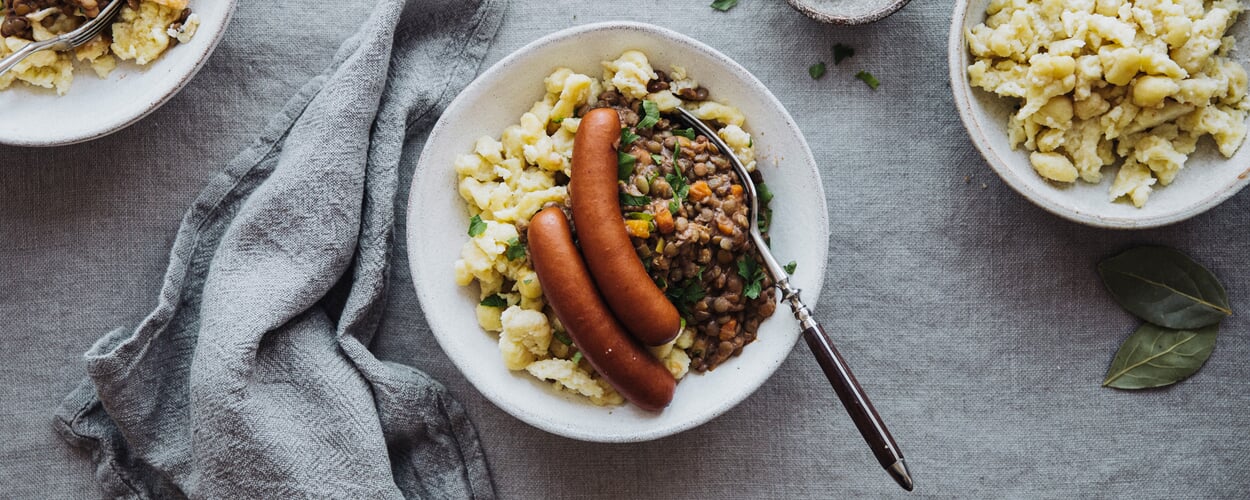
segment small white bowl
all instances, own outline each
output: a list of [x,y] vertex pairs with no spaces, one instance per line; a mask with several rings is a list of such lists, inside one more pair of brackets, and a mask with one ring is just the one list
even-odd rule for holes
[[[1033,170],[1024,147],[1013,151],[1009,144],[1006,125],[1013,108],[1012,101],[971,86],[966,69],[971,58],[965,39],[965,30],[983,22],[988,0],[957,0],[953,15],[948,45],[949,75],[956,105],[971,139],[990,165],[1006,183],[1035,204],[1061,217],[1092,226],[1122,229],[1149,228],[1175,223],[1197,215],[1217,205],[1243,188],[1250,179],[1250,146],[1243,145],[1232,158],[1221,157],[1211,139],[1203,139],[1173,183],[1167,186],[1156,186],[1144,207],[1138,208],[1127,202],[1111,202],[1108,198],[1109,186],[1115,175],[1116,168],[1104,168],[1104,181],[1096,185],[1079,181],[1070,186],[1056,184],[1045,180]],[[1246,21],[1238,21],[1230,31],[1242,47],[1248,34]],[[1234,58],[1247,65],[1247,51],[1234,51]]]
[[647,412],[629,404],[607,409],[562,393],[522,371],[515,373],[504,368],[495,336],[482,330],[475,319],[478,288],[456,286],[453,266],[467,237],[468,212],[458,193],[453,161],[457,155],[471,152],[475,140],[485,134],[496,138],[544,95],[543,79],[560,66],[598,77],[603,73],[599,62],[616,58],[625,50],[636,49],[646,53],[655,67],[667,70],[673,63],[686,67],[692,77],[709,88],[713,99],[739,107],[747,118],[745,128],[753,134],[761,173],[775,196],[771,250],[781,262],[798,261],[793,282],[804,291],[810,306],[819,295],[827,254],[829,230],[824,194],[816,164],[800,130],[779,101],[747,70],[714,49],[673,31],[641,23],[614,22],[579,26],[548,35],[520,49],[488,69],[458,95],[432,130],[416,167],[408,206],[407,243],[413,280],[423,310],[438,343],[464,376],[491,402],[522,421],[555,434],[586,441],[627,442],[651,440],[692,428],[725,412],[754,392],[783,362],[799,337],[799,327],[783,304],[761,327],[757,340],[711,373],[687,375],[679,384],[671,406],[659,413]]
[[157,109],[184,87],[204,64],[222,37],[237,0],[192,0],[190,6],[200,19],[198,31],[189,43],[172,47],[157,60],[145,66],[138,66],[128,61],[119,61],[118,68],[105,79],[101,79],[85,64],[76,65],[73,83],[67,94],[59,97],[53,90],[32,87],[21,82],[15,82],[0,93],[0,144],[19,146],[54,146],[72,144],[102,137],[125,128]]
[[871,23],[882,19],[901,9],[910,0],[787,0],[792,7],[812,19],[825,23],[839,25],[859,25]]

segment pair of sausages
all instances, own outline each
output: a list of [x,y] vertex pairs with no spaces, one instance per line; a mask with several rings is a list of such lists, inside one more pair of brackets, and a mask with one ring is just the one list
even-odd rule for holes
[[572,174],[570,178],[574,222],[577,227],[581,250],[574,244],[568,222],[561,210],[555,207],[544,209],[531,219],[527,234],[532,261],[548,302],[583,355],[623,397],[645,410],[659,411],[671,401],[676,383],[669,371],[640,344],[661,345],[674,339],[680,332],[680,317],[675,308],[653,282],[635,253],[625,228],[618,197],[616,144],[620,136],[619,115],[611,108],[598,108],[583,115],[574,143]]

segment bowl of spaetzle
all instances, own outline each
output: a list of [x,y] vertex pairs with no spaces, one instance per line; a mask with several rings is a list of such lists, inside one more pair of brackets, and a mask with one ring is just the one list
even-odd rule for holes
[[1179,222],[1214,207],[1244,187],[1250,177],[1250,148],[1244,147],[1250,104],[1247,94],[1247,53],[1238,49],[1247,33],[1246,22],[1237,20],[1244,8],[1237,0],[1084,0],[1071,2],[959,0],[949,37],[949,72],[957,108],[975,146],[1007,184],[1044,209],[1074,221],[1107,228],[1148,228]]

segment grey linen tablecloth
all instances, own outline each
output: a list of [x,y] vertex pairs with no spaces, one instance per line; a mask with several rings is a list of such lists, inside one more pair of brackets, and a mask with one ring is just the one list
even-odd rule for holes
[[191,205],[174,240],[168,270],[155,307],[136,328],[120,328],[99,339],[86,354],[88,379],[69,396],[57,414],[56,428],[69,443],[90,453],[106,496],[133,498],[293,498],[494,498],[495,494],[476,431],[464,411],[443,386],[411,367],[379,360],[368,350],[385,306],[401,155],[407,138],[425,134],[452,95],[472,78],[497,27],[503,2],[428,2],[420,5],[399,0],[380,0],[359,31],[342,46],[329,69],[299,89],[253,145],[232,160]]
[[[1000,183],[971,146],[955,114],[946,80],[945,41],[951,7],[949,1],[915,0],[901,12],[872,26],[821,26],[774,0],[744,0],[728,14],[711,11],[704,2],[512,1],[485,59],[487,65],[539,36],[572,25],[615,18],[646,21],[686,33],[720,49],[756,74],[794,114],[820,162],[832,223],[830,260],[817,314],[833,335],[906,453],[917,482],[916,497],[1043,498],[1130,496],[1144,498],[1245,498],[1250,480],[1250,271],[1246,265],[1250,195],[1241,194],[1202,216],[1167,228],[1126,233],[1088,228],[1050,216]],[[0,149],[0,477],[4,497],[100,497],[88,456],[60,441],[51,423],[53,413],[85,373],[82,355],[104,331],[140,322],[162,289],[162,276],[183,214],[225,163],[254,140],[294,93],[332,61],[334,51],[374,9],[374,0],[299,5],[243,1],[227,36],[205,70],[174,100],[142,123],[91,144],[50,150]],[[446,385],[476,424],[499,496],[510,498],[642,497],[761,498],[904,497],[869,455],[804,346],[799,346],[771,380],[734,410],[697,429],[649,443],[607,446],[564,440],[529,427],[487,403],[459,374],[433,341],[411,288],[400,219],[392,254],[387,306],[370,349],[384,359],[420,368]],[[1106,390],[1098,385],[1119,342],[1137,325],[1103,291],[1093,267],[1100,259],[1139,242],[1165,244],[1185,250],[1221,276],[1237,314],[1225,321],[1216,351],[1200,374],[1170,389],[1137,393]],[[856,55],[815,82],[805,72],[814,61],[832,62],[828,47],[836,41],[856,47]],[[409,139],[398,162],[401,207],[422,138]],[[879,76],[883,85],[873,92],[851,77],[860,68]]]

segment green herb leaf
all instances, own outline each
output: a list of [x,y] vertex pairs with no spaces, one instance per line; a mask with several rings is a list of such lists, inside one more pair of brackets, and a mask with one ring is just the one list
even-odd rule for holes
[[621,134],[621,146],[627,146],[631,144],[635,141],[639,139],[639,136],[633,132],[630,128],[626,127],[622,127]]
[[652,221],[654,217],[652,214],[644,212],[631,212],[625,215],[627,219],[639,220]]
[[650,155],[653,161],[656,165],[662,164],[664,160],[663,156],[656,154],[652,154]]
[[515,260],[526,256],[525,248],[519,241],[518,237],[514,237],[507,241],[508,245],[506,249],[505,254],[508,260]]
[[797,265],[797,261],[791,261],[783,267],[786,273],[791,275],[795,272]]
[[645,114],[643,119],[637,124],[637,128],[644,129],[650,129],[657,123],[660,117],[658,106],[655,102],[648,100],[643,100],[642,105]]
[[737,262],[738,274],[746,280],[746,284],[744,288],[743,295],[751,299],[758,298],[762,290],[762,282],[764,278],[764,271],[751,255],[746,255]]
[[508,306],[506,299],[497,294],[492,295],[487,297],[479,303],[483,306],[501,308]]
[[730,10],[738,4],[738,0],[716,0],[710,5],[713,9],[724,12]]
[[552,334],[554,338],[563,344],[568,345],[573,345],[573,342],[569,336],[565,332],[553,330]]
[[1173,329],[1192,329],[1214,324],[1231,314],[1226,291],[1211,272],[1181,252],[1163,247],[1137,247],[1099,263],[1098,270],[1104,283],[1117,302],[1132,314],[1148,322]]
[[582,352],[578,351],[574,355],[571,360],[572,363],[577,364],[578,364],[583,357]]
[[833,45],[832,49],[834,60],[834,64],[837,65],[844,60],[850,57],[854,56],[855,52],[853,48],[839,43]]
[[636,162],[636,157],[630,154],[618,151],[618,178],[623,181],[628,180],[634,171]]
[[468,233],[469,237],[475,237],[483,233],[487,229],[487,224],[481,219],[480,215],[475,215],[471,218]]
[[756,190],[759,196],[760,203],[766,205],[771,202],[774,196],[766,184],[761,182],[756,185]]
[[809,67],[809,74],[812,79],[818,79],[822,77],[826,72],[826,66],[824,62],[820,62]]
[[645,195],[637,196],[626,193],[620,193],[620,199],[623,205],[628,206],[646,206],[651,202],[651,198]]
[[1194,330],[1165,328],[1145,322],[1121,346],[1112,362],[1102,386],[1123,389],[1141,389],[1165,386],[1181,381],[1197,372],[1210,356],[1215,346],[1218,329],[1218,323]]
[[692,128],[688,128],[684,129],[673,129],[673,134],[680,136],[685,137],[691,140],[695,140],[697,136],[696,131]]
[[554,124],[561,124],[565,117],[560,117],[556,118],[553,118],[549,121]]
[[869,86],[873,90],[877,89],[881,82],[873,75],[866,71],[859,71],[855,76],[855,78],[859,79]]
[[686,315],[688,315],[692,306],[697,302],[705,297],[706,293],[702,283],[697,280],[687,279],[679,283],[673,285],[666,288],[665,294],[679,311]]
[[678,213],[684,200],[689,194],[690,187],[687,180],[681,170],[679,165],[675,160],[680,152],[680,142],[674,147],[674,173],[665,175],[665,179],[669,184],[673,190],[674,196],[669,205],[669,210],[673,215]]

